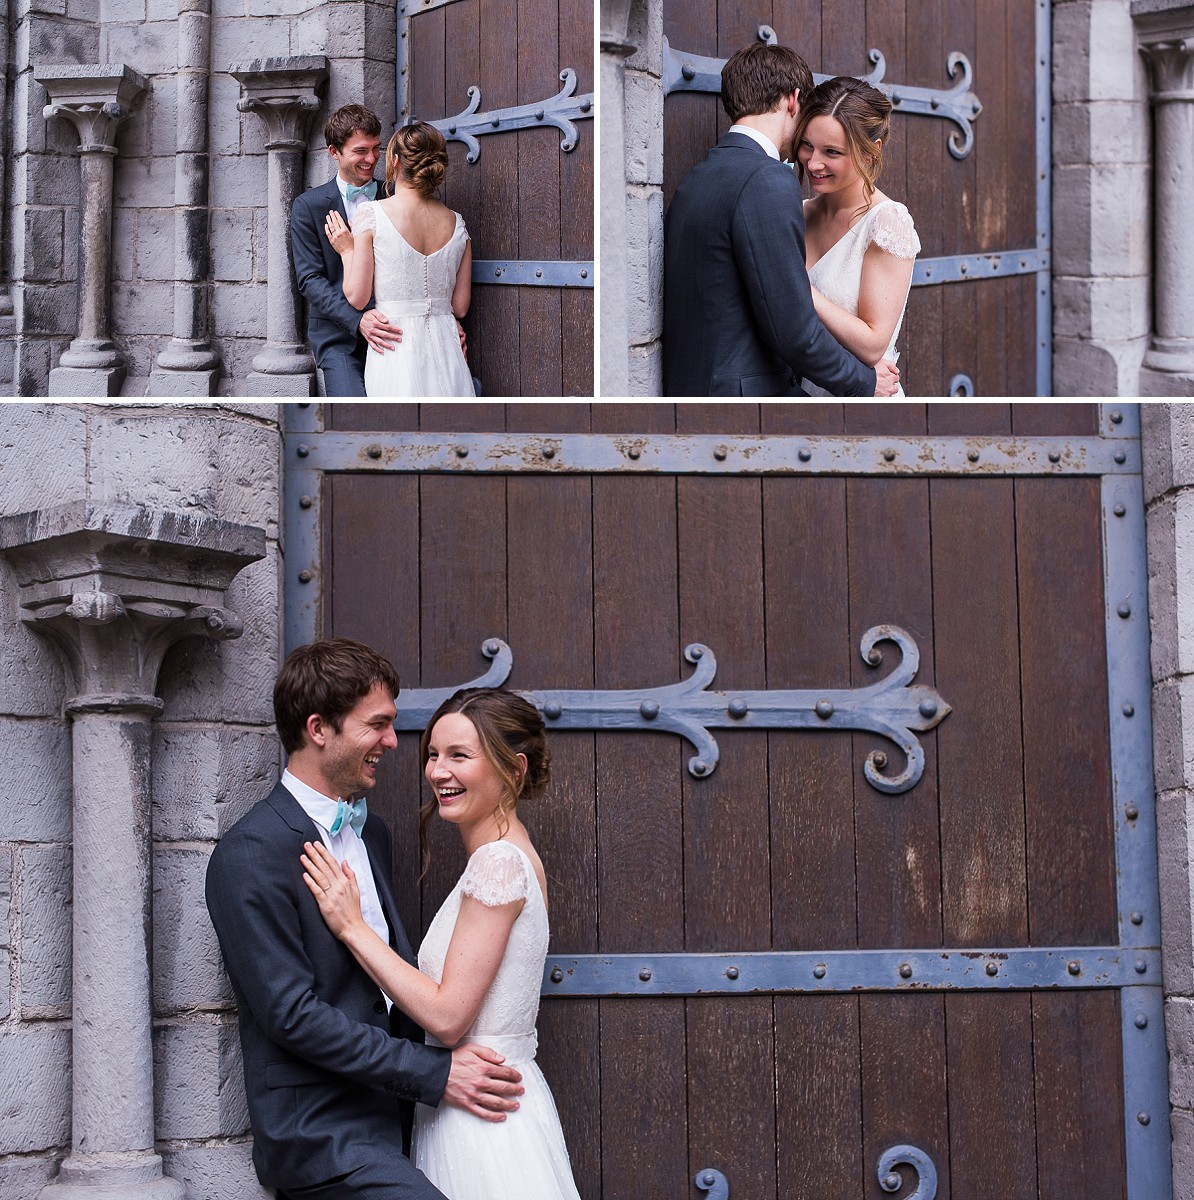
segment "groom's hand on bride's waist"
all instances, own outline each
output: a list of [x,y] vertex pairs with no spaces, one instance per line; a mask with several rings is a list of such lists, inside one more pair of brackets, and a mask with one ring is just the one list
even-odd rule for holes
[[452,1050],[452,1064],[442,1100],[465,1110],[485,1120],[496,1122],[505,1121],[507,1112],[515,1111],[519,1107],[517,1097],[523,1094],[522,1075],[516,1068],[505,1066],[503,1056],[486,1047],[468,1042]]
[[402,330],[391,323],[384,313],[375,308],[363,312],[359,326],[359,332],[376,352],[384,353],[402,342]]
[[885,359],[876,364],[876,386],[874,394],[877,397],[889,397],[894,395],[899,384],[899,371],[895,364]]

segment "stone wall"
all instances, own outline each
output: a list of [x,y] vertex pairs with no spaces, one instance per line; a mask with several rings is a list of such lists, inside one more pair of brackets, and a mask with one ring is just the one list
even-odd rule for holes
[[[390,0],[90,0],[11,0],[12,65],[11,156],[5,186],[11,207],[12,238],[0,276],[0,300],[10,280],[14,315],[7,319],[0,303],[0,387],[8,375],[17,396],[47,395],[49,373],[78,329],[79,139],[66,120],[44,118],[46,92],[33,76],[37,66],[61,64],[125,63],[150,85],[116,135],[110,306],[112,339],[127,362],[124,395],[167,394],[149,384],[157,360],[196,301],[218,363],[214,384],[219,394],[244,394],[246,378],[266,336],[268,190],[265,124],[255,115],[238,111],[241,88],[229,71],[253,60],[318,55],[330,62],[322,109],[311,122],[306,167],[307,186],[325,181],[335,172],[322,138],[323,119],[340,104],[364,101],[376,109],[385,128],[395,121],[394,78],[396,11]],[[177,226],[184,203],[175,165],[180,136],[180,104],[196,103],[188,89],[198,89],[208,144],[197,156],[209,193],[198,247]],[[192,262],[198,299],[179,291],[180,258]],[[179,87],[180,63],[190,74]]]
[[[186,639],[167,653],[158,684],[166,709],[154,724],[152,785],[155,1130],[167,1174],[185,1183],[188,1200],[245,1200],[264,1195],[253,1176],[233,1003],[203,900],[205,864],[218,835],[267,789],[280,767],[270,699],[281,650],[281,438],[276,404],[162,405],[11,404],[0,406],[0,476],[5,480],[2,516],[81,499],[124,501],[220,518],[266,530],[267,557],[242,570],[227,591],[227,606],[244,620],[244,636],[228,643]],[[20,621],[13,574],[0,562],[0,743],[7,748],[0,766],[0,1058],[5,1098],[0,1108],[0,1194],[7,1200],[33,1200],[71,1145],[71,733],[61,713],[67,685],[56,651]]]

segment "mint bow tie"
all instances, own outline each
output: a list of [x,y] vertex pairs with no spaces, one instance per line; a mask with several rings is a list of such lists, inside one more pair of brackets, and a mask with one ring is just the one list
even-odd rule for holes
[[377,190],[377,181],[375,180],[363,186],[347,185],[347,200],[350,202],[358,196],[364,196],[371,200],[375,198]]
[[338,799],[335,818],[329,830],[330,835],[335,835],[343,826],[346,820],[358,837],[363,837],[363,830],[367,817],[367,805],[366,798],[362,797],[356,801],[347,803],[342,799]]

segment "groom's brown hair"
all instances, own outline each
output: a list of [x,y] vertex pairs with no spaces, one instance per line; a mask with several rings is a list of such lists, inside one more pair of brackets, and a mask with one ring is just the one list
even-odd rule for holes
[[805,97],[813,88],[812,72],[803,58],[789,47],[756,42],[734,52],[727,61],[721,75],[721,98],[726,112],[732,121],[773,111],[782,100],[797,90]]
[[379,119],[373,111],[360,104],[350,104],[341,107],[331,115],[325,125],[325,140],[327,145],[340,151],[356,129],[370,137],[381,135],[381,124]]

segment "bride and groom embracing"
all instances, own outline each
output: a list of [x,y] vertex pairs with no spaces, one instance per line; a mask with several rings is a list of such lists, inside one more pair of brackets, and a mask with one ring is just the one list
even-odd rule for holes
[[421,738],[420,753],[431,794],[422,810],[424,871],[429,860],[425,827],[437,817],[457,827],[468,864],[429,927],[416,958],[402,925],[391,875],[392,837],[380,815],[367,813],[364,794],[375,786],[379,761],[398,745],[394,726],[399,680],[389,660],[355,639],[333,638],[298,647],[287,657],[274,687],[276,727],[289,761],[277,785],[221,836],[208,865],[205,897],[236,999],[256,1174],[282,1200],[579,1200],[554,1100],[535,1059],[537,1015],[549,935],[545,872],[521,815],[549,786],[550,758],[543,720],[530,702],[504,689],[462,689],[438,706]]
[[373,177],[381,152],[381,121],[369,108],[353,103],[335,111],[325,125],[325,139],[338,171],[334,180],[301,194],[292,205],[290,228],[296,282],[308,305],[308,335],[328,396],[360,397],[473,396],[474,387],[465,356],[465,337],[459,320],[467,313],[471,297],[471,244],[463,218],[435,198],[448,168],[445,138],[434,126],[419,122],[397,129],[386,147],[384,184]]
[[[676,189],[665,220],[664,387],[665,395],[832,396],[903,396],[894,354],[919,243],[909,210],[875,188],[890,127],[891,103],[877,89],[855,78],[835,77],[814,88],[809,65],[789,47],[757,43],[734,52],[722,71],[722,102],[734,125]],[[796,172],[783,164],[795,159],[801,180],[808,178],[813,198],[803,202]]]

